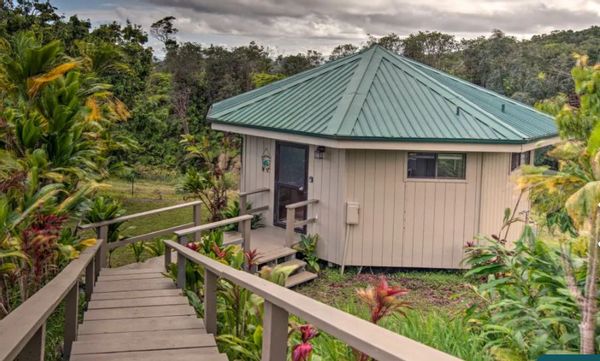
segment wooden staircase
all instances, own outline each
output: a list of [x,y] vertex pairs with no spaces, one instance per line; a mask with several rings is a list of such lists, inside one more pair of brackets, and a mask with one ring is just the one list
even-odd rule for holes
[[[272,267],[278,265],[296,265],[298,267],[290,276],[287,280],[285,286],[289,288],[305,283],[317,278],[317,274],[311,272],[306,270],[306,262],[296,259],[296,254],[299,252],[292,248],[283,246],[272,246],[263,250],[259,249],[259,256],[257,259],[257,269],[260,270],[263,266],[268,266]],[[237,232],[226,232],[224,238],[224,245],[241,244],[242,241],[241,234]]]
[[82,323],[79,328],[77,340],[73,343],[70,361],[162,361],[167,360],[188,361],[227,361],[227,356],[219,353],[213,335],[206,332],[203,321],[197,318],[195,310],[190,306],[187,299],[170,279],[163,277],[161,268],[133,269],[124,269],[114,268],[101,271]]

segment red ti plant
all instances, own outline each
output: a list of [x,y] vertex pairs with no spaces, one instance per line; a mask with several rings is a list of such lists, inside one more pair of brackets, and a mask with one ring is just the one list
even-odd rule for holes
[[255,271],[255,267],[258,265],[257,261],[260,255],[256,248],[251,250],[247,251],[244,254],[246,263],[246,267],[249,272],[253,272]]
[[292,347],[292,361],[309,361],[312,355],[313,347],[310,342],[310,340],[317,336],[318,332],[316,328],[309,324],[305,324],[298,327],[298,330],[301,334],[301,343],[300,343]]
[[[356,292],[359,299],[370,307],[370,321],[375,324],[385,317],[395,312],[405,315],[405,312],[401,309],[410,305],[406,302],[401,300],[401,297],[407,294],[409,290],[396,286],[390,286],[385,276],[381,276],[378,283],[371,285],[365,289],[357,289]],[[362,361],[370,360],[370,357],[361,352],[356,352],[357,360]]]

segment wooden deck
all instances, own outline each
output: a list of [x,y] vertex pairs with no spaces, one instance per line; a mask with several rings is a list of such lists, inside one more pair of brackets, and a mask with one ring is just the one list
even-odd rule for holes
[[225,354],[219,354],[213,335],[206,332],[203,321],[197,318],[195,310],[188,304],[188,300],[175,285],[173,281],[163,276],[160,262],[148,262],[128,267],[105,269],[101,271],[82,323],[79,328],[77,340],[73,343],[70,360],[75,361],[142,361],[186,360],[205,361],[223,361],[228,359]]

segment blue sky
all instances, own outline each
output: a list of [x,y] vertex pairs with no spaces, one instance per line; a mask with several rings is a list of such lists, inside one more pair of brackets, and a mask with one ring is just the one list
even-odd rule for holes
[[53,4],[67,16],[74,14],[90,19],[95,24],[117,21],[123,22],[128,19],[143,26],[147,30],[152,22],[169,15],[175,16],[179,40],[230,46],[244,45],[253,40],[268,47],[273,54],[302,52],[312,48],[327,54],[336,44],[353,43],[359,45],[365,42],[368,34],[379,36],[394,32],[402,36],[421,30],[437,30],[468,38],[489,34],[493,29],[497,28],[520,38],[561,29],[580,29],[600,24],[600,0],[552,0],[542,1],[520,0],[456,0],[452,1],[436,0],[221,0],[148,0],[97,1],[53,0]]

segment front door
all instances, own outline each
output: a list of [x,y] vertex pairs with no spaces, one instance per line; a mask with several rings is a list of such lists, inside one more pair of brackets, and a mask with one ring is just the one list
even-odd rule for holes
[[[276,147],[275,172],[275,190],[274,223],[276,226],[285,227],[287,214],[286,205],[307,200],[308,154],[308,146],[300,144],[291,143],[277,142]],[[307,207],[296,208],[296,219],[306,219]]]

